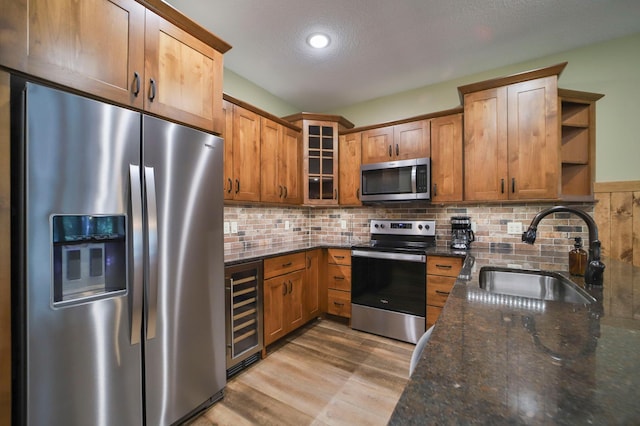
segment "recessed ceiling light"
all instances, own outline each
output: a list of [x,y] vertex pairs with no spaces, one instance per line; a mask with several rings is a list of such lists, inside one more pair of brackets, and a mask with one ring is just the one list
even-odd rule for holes
[[329,45],[330,41],[330,39],[327,35],[320,33],[316,33],[311,35],[307,38],[307,42],[311,47],[319,49],[325,48]]

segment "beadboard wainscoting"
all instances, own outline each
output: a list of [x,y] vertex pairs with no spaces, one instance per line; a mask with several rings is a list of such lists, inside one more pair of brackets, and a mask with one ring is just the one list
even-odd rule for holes
[[[573,246],[573,238],[580,236],[587,242],[588,238],[587,226],[579,217],[566,213],[557,213],[544,219],[538,228],[538,237],[534,246],[522,243],[520,234],[507,234],[507,223],[512,222],[521,222],[524,230],[538,212],[554,205],[550,203],[497,204],[493,205],[467,204],[441,206],[423,203],[417,204],[377,205],[354,208],[319,208],[240,205],[224,206],[225,222],[237,223],[237,233],[225,234],[225,252],[234,252],[245,250],[268,253],[270,246],[280,246],[284,243],[308,243],[314,245],[347,246],[369,242],[369,220],[374,219],[413,219],[436,220],[437,244],[442,247],[447,247],[450,241],[450,217],[466,215],[476,224],[476,241],[472,243],[472,248],[485,248],[500,252],[514,253],[569,252]],[[593,215],[594,205],[590,203],[571,204]]]
[[599,229],[599,237],[602,243],[602,250],[604,255],[626,262],[631,263],[636,266],[640,266],[640,181],[624,181],[622,182],[603,182],[594,184],[594,191],[597,202],[595,208],[595,219]]

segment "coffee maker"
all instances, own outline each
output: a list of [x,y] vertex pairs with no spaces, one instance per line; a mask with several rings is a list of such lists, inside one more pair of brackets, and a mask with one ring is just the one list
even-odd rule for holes
[[471,242],[475,241],[475,236],[471,228],[471,221],[469,216],[455,216],[451,218],[451,241],[450,248],[455,249],[461,249],[466,250],[470,248]]

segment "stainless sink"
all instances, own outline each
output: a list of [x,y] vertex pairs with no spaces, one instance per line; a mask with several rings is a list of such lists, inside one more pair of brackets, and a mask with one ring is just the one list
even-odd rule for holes
[[561,274],[547,271],[535,271],[518,269],[491,267],[480,268],[479,281],[479,287],[491,293],[502,294],[542,300],[558,301],[567,303],[586,304],[595,302],[594,298],[583,289]]

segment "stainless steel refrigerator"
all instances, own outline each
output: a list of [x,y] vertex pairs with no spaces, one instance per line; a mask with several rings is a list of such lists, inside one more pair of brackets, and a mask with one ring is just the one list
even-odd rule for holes
[[13,78],[12,83],[12,256],[14,423],[34,425],[161,425],[179,423],[221,398],[226,381],[225,368],[224,294],[222,173],[223,141],[216,136],[129,110]]

